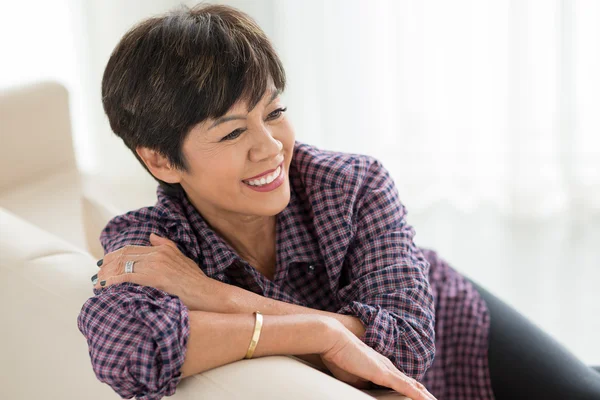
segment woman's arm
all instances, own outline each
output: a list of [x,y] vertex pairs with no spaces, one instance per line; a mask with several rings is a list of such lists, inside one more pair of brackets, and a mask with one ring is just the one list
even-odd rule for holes
[[421,380],[433,361],[435,353],[435,313],[433,296],[428,279],[430,265],[413,241],[415,231],[406,219],[407,212],[400,200],[396,186],[389,173],[378,160],[372,158],[368,166],[361,163],[357,168],[356,179],[363,183],[348,189],[358,190],[352,219],[355,232],[344,261],[344,268],[350,281],[338,290],[338,297],[343,306],[336,312],[358,317],[366,328],[361,340],[392,361],[397,368],[414,379]]
[[[87,340],[92,367],[98,379],[107,384],[124,399],[138,396],[150,400],[173,395],[181,379],[244,358],[254,331],[255,317],[251,314],[226,314],[188,310],[179,298],[155,288],[124,282],[99,291],[97,295],[87,300],[78,317],[78,327]],[[263,327],[253,358],[271,355],[296,355],[322,353],[331,347],[336,338],[328,317],[309,315],[263,315]]]
[[[223,365],[244,359],[254,331],[255,319],[254,314],[226,314],[197,311],[191,311],[190,316],[190,334],[185,361],[181,369],[182,377],[187,377]],[[331,331],[327,322],[323,317],[314,315],[263,315],[263,325],[258,343],[252,358],[274,355],[294,355],[299,356],[312,353],[322,354],[331,344]]]

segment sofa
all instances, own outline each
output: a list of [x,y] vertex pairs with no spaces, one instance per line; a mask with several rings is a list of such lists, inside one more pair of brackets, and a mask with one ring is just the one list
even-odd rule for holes
[[[93,293],[90,278],[98,270],[95,261],[104,254],[97,240],[101,229],[111,217],[137,207],[151,204],[155,201],[154,186],[123,186],[79,173],[76,165],[71,135],[68,91],[56,82],[41,82],[3,92],[0,96],[0,133],[3,137],[0,153],[0,303],[2,318],[0,361],[0,399],[13,400],[41,398],[68,400],[85,398],[90,400],[120,398],[111,388],[98,380],[93,371],[85,338],[77,328],[77,317],[82,306]],[[309,363],[289,354],[238,361],[183,379],[171,399],[179,399],[407,399],[392,390],[360,390],[340,381]],[[114,198],[116,192],[123,198]]]

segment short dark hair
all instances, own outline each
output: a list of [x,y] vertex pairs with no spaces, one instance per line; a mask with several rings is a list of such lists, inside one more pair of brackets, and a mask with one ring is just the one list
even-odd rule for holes
[[[250,112],[262,97],[271,78],[278,92],[284,92],[286,79],[284,68],[269,39],[250,16],[232,7],[223,5],[200,4],[192,8],[181,6],[167,13],[143,20],[128,31],[121,39],[113,51],[105,68],[102,81],[102,103],[113,132],[120,137],[144,167],[149,170],[135,151],[138,146],[150,148],[165,156],[176,169],[187,171],[188,166],[182,151],[182,144],[193,126],[209,118],[215,119],[223,115],[239,100],[247,100]],[[181,192],[181,185],[167,183],[155,178],[168,192]]]

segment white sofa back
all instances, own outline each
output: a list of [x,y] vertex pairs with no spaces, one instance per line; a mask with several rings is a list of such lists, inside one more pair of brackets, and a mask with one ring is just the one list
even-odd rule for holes
[[0,171],[11,171],[0,175],[0,192],[47,177],[56,173],[74,169],[76,165],[71,136],[71,127],[69,109],[69,98],[67,90],[57,82],[41,82],[0,92],[0,134],[2,141],[0,148]]
[[81,221],[81,206],[82,186],[76,165],[71,134],[68,91],[61,85],[54,82],[41,82],[0,92],[0,134],[2,138],[0,149],[0,206],[28,221],[83,249],[87,248]]

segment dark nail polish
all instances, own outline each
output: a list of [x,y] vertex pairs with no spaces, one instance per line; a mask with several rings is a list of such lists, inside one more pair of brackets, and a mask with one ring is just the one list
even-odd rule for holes
[[100,259],[97,263],[97,265],[98,267],[102,266],[103,262],[103,259]]
[[96,274],[91,277],[92,282],[96,280],[97,280],[98,276],[98,274]]
[[103,288],[105,286],[106,282],[105,280],[104,280],[100,282],[100,284]]

